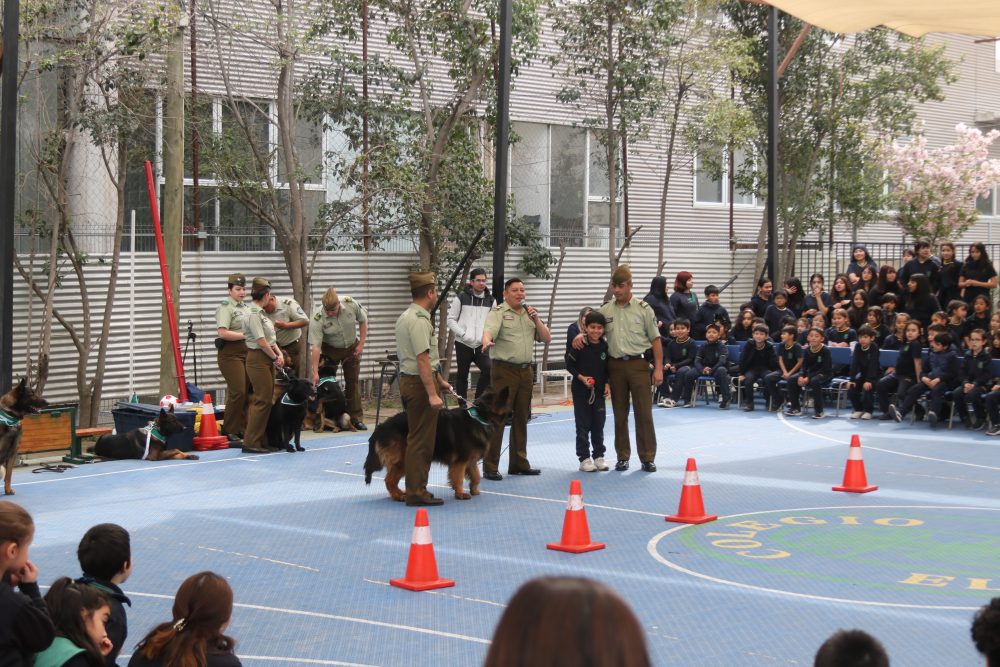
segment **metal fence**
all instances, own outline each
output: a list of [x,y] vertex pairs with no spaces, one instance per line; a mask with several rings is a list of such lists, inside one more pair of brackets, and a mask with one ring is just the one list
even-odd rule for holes
[[[844,272],[852,260],[852,253],[856,244],[848,241],[835,241],[833,242],[800,242],[796,248],[793,274],[798,276],[805,282],[808,276],[814,273],[821,273],[827,278],[827,284],[832,283],[832,277],[837,273]],[[890,265],[899,269],[902,265],[902,257],[905,250],[913,250],[913,244],[901,242],[864,243],[877,266]],[[984,244],[988,255],[995,263],[1000,257],[1000,244]],[[956,244],[956,258],[963,261],[968,255],[968,244]]]

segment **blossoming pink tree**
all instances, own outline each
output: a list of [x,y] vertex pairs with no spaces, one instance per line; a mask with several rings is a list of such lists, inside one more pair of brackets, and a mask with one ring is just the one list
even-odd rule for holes
[[1000,131],[993,130],[985,134],[977,129],[959,123],[956,127],[958,141],[954,144],[930,150],[922,132],[908,145],[883,140],[879,148],[879,162],[886,171],[891,187],[890,197],[897,210],[896,221],[906,233],[916,238],[928,238],[933,245],[939,240],[959,238],[978,218],[976,196],[992,196],[992,189],[1000,179],[1000,159],[989,159],[989,148],[1000,135]]

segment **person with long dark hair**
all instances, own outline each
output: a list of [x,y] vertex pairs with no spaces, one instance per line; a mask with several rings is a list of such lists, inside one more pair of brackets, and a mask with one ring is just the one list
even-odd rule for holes
[[871,305],[882,305],[882,300],[887,293],[892,293],[898,296],[900,293],[900,288],[897,282],[897,273],[895,268],[891,265],[883,265],[879,270],[875,287],[869,291],[869,301]]
[[932,288],[929,278],[923,274],[917,273],[910,276],[907,285],[908,293],[904,301],[903,311],[909,314],[910,318],[920,323],[922,328],[926,328],[931,322],[931,316],[942,309],[939,302],[932,292]]
[[853,286],[855,290],[862,289],[869,293],[874,289],[878,281],[878,272],[874,265],[869,264],[864,267],[861,272],[860,278]]
[[681,271],[676,275],[673,294],[670,295],[669,303],[673,311],[675,318],[679,319],[683,318],[691,322],[696,319],[699,307],[699,303],[696,295],[693,290],[694,282],[692,274],[686,271]]
[[904,264],[903,264],[898,273],[898,280],[901,286],[906,287],[911,277],[916,274],[922,274],[926,276],[931,287],[932,294],[937,290],[939,283],[940,262],[932,255],[930,242],[921,238],[914,245],[915,256]]
[[852,260],[847,267],[846,274],[851,284],[861,281],[863,270],[867,267],[873,268],[873,274],[879,273],[879,268],[872,258],[864,244],[855,244],[852,250]]
[[665,276],[659,275],[652,279],[649,291],[642,300],[650,305],[653,309],[660,335],[664,337],[668,335],[668,326],[676,317],[668,295],[666,291],[667,279]]
[[784,288],[787,295],[787,307],[795,314],[795,318],[801,317],[805,304],[805,293],[801,281],[798,277],[793,276],[785,280],[784,284]]
[[985,246],[982,242],[976,242],[970,245],[968,257],[962,265],[959,277],[959,287],[962,291],[962,297],[967,303],[972,304],[977,296],[984,295],[990,303],[990,290],[997,287],[997,272],[987,253]]
[[733,342],[744,342],[752,337],[753,321],[755,316],[754,311],[750,308],[744,308],[741,312],[729,334],[729,340]]
[[768,306],[773,302],[773,283],[770,278],[762,277],[758,280],[755,292],[750,301],[755,316],[763,318]]
[[233,606],[233,591],[224,578],[214,572],[204,571],[187,578],[178,589],[172,608],[172,619],[156,626],[139,643],[128,667],[180,667],[188,665],[198,665],[202,667],[241,667],[241,662],[234,652],[235,640],[224,634],[231,618]]
[[809,277],[810,293],[804,298],[804,308],[801,315],[810,318],[817,314],[821,314],[827,316],[828,311],[832,304],[830,294],[824,290],[824,276],[820,273],[814,273]]
[[105,626],[111,611],[107,598],[96,588],[87,584],[79,584],[63,576],[52,584],[44,599],[56,630],[56,637],[49,647],[35,656],[34,667],[104,667],[106,656],[112,652],[113,645],[106,632]]
[[955,244],[951,242],[942,242],[939,246],[939,253],[941,264],[938,286],[937,297],[940,303],[946,304],[962,297],[962,291],[959,285],[963,262],[956,258]]
[[830,293],[832,303],[831,308],[842,308],[846,310],[851,304],[853,293],[849,277],[845,274],[837,274],[834,279]]
[[868,309],[870,304],[867,293],[864,289],[857,289],[852,296],[851,306],[847,309],[850,325],[856,332],[863,325],[867,323],[867,319]]

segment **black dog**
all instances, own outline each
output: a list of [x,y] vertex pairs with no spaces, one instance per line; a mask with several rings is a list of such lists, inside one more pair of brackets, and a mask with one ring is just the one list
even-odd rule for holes
[[[296,378],[288,373],[286,377],[287,385],[272,407],[266,429],[268,445],[271,449],[285,449],[289,452],[305,451],[301,444],[301,431],[307,408],[307,403],[314,393],[310,380]],[[294,447],[290,442],[294,436]]]
[[311,420],[313,431],[319,433],[330,427],[335,432],[346,430],[356,431],[348,413],[346,396],[340,384],[332,374],[325,375],[321,368],[319,381],[316,388],[315,402],[310,402],[309,413],[307,417]]
[[[166,440],[173,434],[182,432],[185,428],[175,415],[172,405],[169,412],[162,408],[157,418],[145,428],[135,429],[122,434],[113,434],[101,436],[96,443],[94,450],[95,455],[107,459],[136,459],[154,461],[172,459],[199,459],[197,455],[184,452],[175,448],[166,450]],[[146,455],[147,439],[149,444],[148,455]]]
[[21,421],[26,415],[38,412],[49,404],[29,386],[26,378],[22,378],[17,385],[0,398],[0,453],[0,468],[4,468],[4,490],[6,495],[14,495],[11,483],[13,470],[16,460],[16,453],[22,434]]
[[[457,499],[467,499],[479,494],[480,473],[477,464],[487,450],[491,435],[495,429],[502,429],[511,410],[507,403],[509,392],[506,388],[497,393],[490,389],[483,393],[469,409],[457,408],[439,411],[436,438],[432,460],[447,465],[449,469],[448,478]],[[387,467],[385,485],[392,499],[400,501],[405,500],[405,495],[397,486],[404,475],[408,428],[406,411],[397,414],[377,426],[369,440],[369,453],[365,463],[365,483],[370,484],[372,473]],[[469,493],[464,492],[463,485],[466,476],[470,480]]]

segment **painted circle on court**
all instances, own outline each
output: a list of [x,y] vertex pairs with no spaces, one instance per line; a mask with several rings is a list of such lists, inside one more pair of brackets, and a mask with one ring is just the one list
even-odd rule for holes
[[1000,593],[1000,512],[996,508],[924,506],[855,506],[772,510],[729,516],[703,525],[679,525],[652,537],[646,549],[659,562],[682,573],[721,584],[800,597],[881,606],[973,610]]

